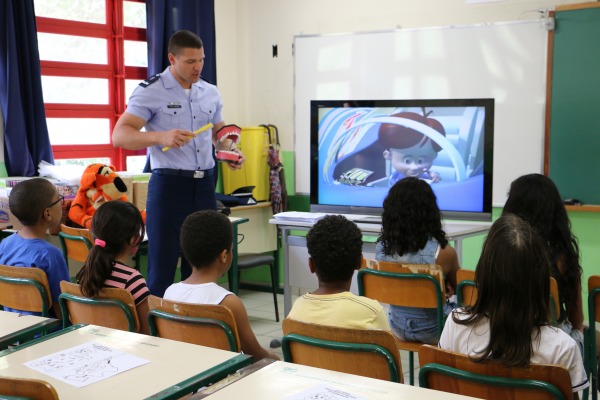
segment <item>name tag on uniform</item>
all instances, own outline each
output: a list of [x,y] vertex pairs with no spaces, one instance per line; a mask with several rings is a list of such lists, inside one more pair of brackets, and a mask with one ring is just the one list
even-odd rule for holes
[[181,104],[177,103],[172,103],[174,102],[167,104],[167,108],[173,109],[177,109],[182,108]]

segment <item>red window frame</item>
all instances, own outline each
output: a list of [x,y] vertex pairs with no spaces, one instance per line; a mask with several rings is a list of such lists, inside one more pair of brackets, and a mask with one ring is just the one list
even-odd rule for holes
[[[135,79],[144,80],[147,76],[147,68],[124,66],[124,40],[146,41],[146,29],[125,27],[123,20],[123,0],[105,0],[106,10],[106,23],[102,24],[41,17],[36,17],[38,32],[99,38],[107,40],[107,64],[103,65],[71,62],[62,62],[41,60],[41,72],[43,76],[79,77],[109,79],[109,100],[107,105],[87,104],[71,104],[45,103],[45,110],[47,118],[102,118],[109,119],[111,133],[120,115],[126,110],[125,87],[125,79]],[[55,159],[108,157],[118,170],[125,170],[127,155],[145,155],[145,150],[132,151],[116,148],[111,144],[87,144],[85,145],[52,145],[53,152]],[[127,0],[132,2],[145,3],[145,0]]]

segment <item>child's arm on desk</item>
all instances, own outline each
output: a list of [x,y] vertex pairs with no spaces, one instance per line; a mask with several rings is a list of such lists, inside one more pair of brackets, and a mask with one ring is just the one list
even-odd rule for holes
[[220,304],[229,308],[233,313],[237,326],[240,338],[241,349],[245,354],[252,355],[255,361],[264,358],[271,358],[279,361],[279,357],[273,353],[261,347],[257,340],[255,335],[250,325],[246,309],[240,299],[234,295],[228,295]]

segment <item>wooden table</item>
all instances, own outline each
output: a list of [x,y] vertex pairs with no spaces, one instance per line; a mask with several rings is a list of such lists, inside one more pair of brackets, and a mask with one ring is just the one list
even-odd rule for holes
[[[309,390],[320,388],[319,393],[327,392],[325,388],[341,391],[364,399],[375,400],[417,399],[448,400],[471,399],[470,397],[375,379],[279,361],[262,360],[257,363],[243,369],[235,376],[226,379],[193,396],[190,400],[195,400],[207,398],[211,400],[227,400],[232,399],[255,400],[321,398],[326,399],[343,397],[305,397],[300,395]],[[250,372],[245,374],[244,369]]]
[[27,340],[33,339],[35,335],[46,333],[59,325],[60,321],[58,319],[29,315],[23,315],[18,313],[5,311],[0,311],[0,350],[4,350],[11,344],[18,342],[22,343]]
[[[0,376],[39,379],[49,382],[57,391],[61,399],[84,399],[88,400],[101,399],[172,399],[179,398],[199,388],[220,380],[238,369],[250,364],[251,356],[155,337],[90,325],[77,325],[0,353]],[[25,362],[32,361],[57,352],[65,352],[74,347],[91,342],[124,352],[151,362],[128,370],[95,383],[79,388],[25,366]]]

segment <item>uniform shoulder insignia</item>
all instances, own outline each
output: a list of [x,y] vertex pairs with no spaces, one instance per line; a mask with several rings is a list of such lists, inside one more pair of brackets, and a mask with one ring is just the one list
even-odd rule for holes
[[209,80],[202,76],[200,78],[204,81],[212,85],[214,85],[213,82],[209,81]]
[[160,77],[160,73],[154,75],[139,83],[139,86],[141,86],[145,88],[159,80]]

